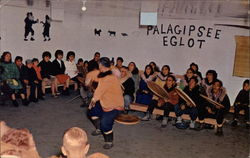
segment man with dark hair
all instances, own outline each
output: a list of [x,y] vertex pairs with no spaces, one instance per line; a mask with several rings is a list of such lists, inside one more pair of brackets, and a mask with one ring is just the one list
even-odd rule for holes
[[104,133],[105,145],[102,147],[105,149],[109,149],[113,147],[113,129],[112,131],[114,120],[121,112],[124,108],[124,103],[123,94],[120,82],[116,76],[112,74],[112,72],[110,66],[111,66],[109,58],[105,57],[104,57],[100,59],[99,68],[100,72],[98,76],[98,85],[94,93],[94,95],[91,101],[90,106],[90,116],[96,128],[96,130],[91,134],[95,136],[102,134],[100,133]]
[[215,80],[214,81],[212,87],[211,86],[208,90],[208,98],[209,98],[218,103],[222,105],[224,107],[219,107],[215,105],[208,102],[205,105],[206,112],[205,113],[204,118],[208,117],[211,118],[215,118],[217,123],[217,129],[215,134],[218,136],[222,136],[223,134],[222,126],[223,126],[224,115],[229,111],[230,105],[230,101],[228,96],[226,92],[226,90],[223,86],[223,82],[217,79]]
[[94,55],[94,59],[90,60],[89,63],[88,68],[88,72],[92,71],[99,68],[99,64],[98,63],[100,59],[100,53],[98,52],[97,51]]

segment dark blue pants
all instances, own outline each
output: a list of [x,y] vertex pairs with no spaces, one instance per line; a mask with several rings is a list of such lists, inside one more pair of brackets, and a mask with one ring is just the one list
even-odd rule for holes
[[197,108],[191,107],[193,108],[187,107],[183,110],[182,111],[180,105],[176,105],[175,108],[176,117],[178,117],[184,114],[189,114],[189,115],[192,121],[193,119],[193,121],[196,120],[197,116],[198,116],[198,112]]
[[100,118],[101,122],[101,123],[100,127],[102,132],[107,132],[111,131],[114,123],[114,119],[122,112],[118,110],[114,110],[107,112],[103,111],[102,107],[101,106],[100,102],[97,102],[95,106],[96,107],[94,107],[89,111],[89,115],[92,117],[95,117],[93,116]]

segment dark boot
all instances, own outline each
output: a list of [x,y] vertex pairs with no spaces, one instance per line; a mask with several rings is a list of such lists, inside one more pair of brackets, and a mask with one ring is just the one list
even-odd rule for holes
[[69,88],[65,88],[67,89],[63,90],[62,95],[69,95]]
[[67,95],[70,95],[69,90],[69,88],[66,88],[65,92],[66,90],[65,94]]
[[113,132],[112,132],[108,134],[104,134],[105,143],[103,147],[105,149],[111,149],[113,146]]
[[83,98],[83,100],[82,98],[83,102],[81,106],[79,107],[87,107],[89,105],[88,102],[88,98]]
[[19,105],[17,101],[16,100],[12,100],[12,104],[16,107],[20,106]]
[[92,136],[97,136],[102,134],[100,128],[100,121],[101,123],[100,118],[97,119],[93,120],[92,120],[94,125],[96,129],[96,130],[91,133]]
[[222,127],[217,127],[217,129],[215,135],[219,136],[223,136],[223,132]]
[[238,122],[235,118],[231,124],[234,128],[235,127],[238,125]]
[[22,103],[24,106],[28,106],[29,104],[30,103],[26,100],[28,99],[22,99]]
[[197,128],[196,126],[195,130],[200,131],[204,129],[205,127],[205,123],[198,123]]

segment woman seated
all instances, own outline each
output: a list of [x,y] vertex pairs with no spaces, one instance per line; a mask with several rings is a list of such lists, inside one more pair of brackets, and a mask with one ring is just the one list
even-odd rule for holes
[[147,110],[147,114],[142,119],[143,121],[147,121],[151,119],[151,116],[155,107],[164,110],[164,114],[163,119],[161,125],[162,128],[166,127],[168,122],[168,119],[170,111],[174,111],[174,107],[179,104],[179,98],[178,94],[177,94],[175,89],[176,85],[176,78],[172,75],[168,75],[168,76],[165,82],[164,88],[168,93],[168,99],[159,98],[154,100],[150,103],[148,108]]
[[53,64],[53,75],[56,77],[55,84],[56,91],[59,91],[57,90],[58,84],[64,84],[63,90],[62,94],[65,95],[69,95],[69,83],[70,79],[68,75],[66,74],[65,73],[65,65],[62,59],[63,57],[63,51],[61,50],[57,50],[55,53],[55,57],[56,59],[52,62]]
[[152,61],[148,64],[151,66],[152,66],[154,72],[160,72],[160,69],[159,68],[154,61]]
[[135,84],[135,93],[139,88],[139,84],[140,80],[139,75],[139,69],[137,68],[135,63],[134,62],[130,62],[128,65],[129,72],[132,74],[132,78]]
[[[222,136],[223,134],[222,126],[223,126],[224,115],[229,111],[230,107],[230,101],[228,96],[226,92],[226,90],[223,86],[223,82],[217,79],[213,82],[212,88],[211,86],[208,90],[208,97],[214,101],[225,107],[222,107],[216,106],[213,104],[206,102],[205,107],[206,110],[203,116],[203,118],[215,118],[217,123],[217,129],[215,134],[219,136]],[[203,129],[204,127],[204,123],[202,123],[200,128]],[[201,119],[200,119],[201,121],[203,120]]]
[[181,100],[180,104],[176,106],[175,107],[175,111],[177,119],[176,126],[177,128],[179,128],[178,126],[182,124],[183,122],[182,118],[180,117],[184,114],[189,114],[189,115],[191,119],[191,123],[189,124],[189,128],[192,129],[196,128],[195,127],[195,121],[198,115],[198,111],[197,106],[199,106],[199,88],[197,85],[198,81],[196,77],[192,76],[189,81],[187,86],[185,87],[183,91],[193,100],[196,105],[196,107],[187,102],[186,101],[186,104],[184,100]]
[[203,79],[201,83],[202,89],[202,93],[206,95],[208,95],[208,89],[211,88],[214,82],[217,78],[217,72],[214,70],[209,70],[206,72],[206,76],[205,79]]
[[88,68],[87,70],[88,66],[88,61],[87,60],[83,62],[83,60],[81,57],[79,60],[78,58],[77,67],[77,68],[79,76],[81,76],[84,80],[86,77],[87,72],[88,74]]
[[28,105],[28,102],[25,95],[22,91],[23,87],[19,79],[20,75],[19,71],[17,67],[13,62],[12,64],[11,57],[11,53],[9,52],[4,52],[1,57],[0,67],[1,66],[2,66],[4,70],[1,76],[3,81],[7,84],[11,91],[10,93],[11,95],[11,99],[14,106],[17,107],[19,106],[18,102],[16,100],[16,95],[20,93],[21,98],[22,100],[22,104],[26,106]]
[[201,81],[200,77],[198,77],[195,73],[195,71],[191,68],[187,69],[187,70],[185,75],[176,75],[175,74],[176,78],[180,78],[180,81],[179,88],[184,89],[187,85],[188,87],[188,84],[191,78],[193,77],[197,77],[198,81],[198,83],[199,85]]
[[67,74],[70,78],[70,80],[76,82],[74,89],[76,91],[78,88],[79,83],[80,85],[80,75],[78,74],[79,72],[77,68],[77,66],[74,60],[75,60],[75,53],[73,51],[69,51],[67,54],[65,65],[65,74]]
[[135,101],[136,103],[149,105],[151,101],[153,96],[150,90],[147,85],[147,81],[153,81],[153,80],[155,77],[153,69],[150,65],[147,65],[145,68],[145,70],[143,74],[140,74],[140,79],[139,88],[136,93],[136,101]]
[[202,76],[201,71],[200,73],[199,68],[197,64],[195,63],[191,63],[190,66],[190,68],[194,70],[196,76],[197,76],[202,80],[203,79]]

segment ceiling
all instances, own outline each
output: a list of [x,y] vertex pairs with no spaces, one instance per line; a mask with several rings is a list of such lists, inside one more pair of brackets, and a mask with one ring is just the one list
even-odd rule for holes
[[95,16],[127,17],[138,16],[142,8],[143,4],[152,4],[152,6],[157,6],[156,8],[152,8],[148,7],[147,10],[152,11],[158,11],[158,18],[185,19],[208,19],[206,20],[215,19],[229,19],[249,21],[250,12],[249,9],[249,0],[87,0],[86,3],[87,10],[84,12],[81,10],[82,6],[82,0],[0,0],[0,4],[2,7],[7,6],[25,7],[41,9],[48,9],[51,5],[55,8],[59,8],[64,9],[64,11],[68,13]]

